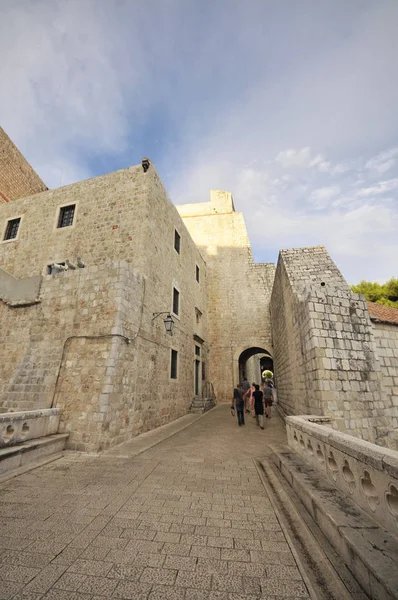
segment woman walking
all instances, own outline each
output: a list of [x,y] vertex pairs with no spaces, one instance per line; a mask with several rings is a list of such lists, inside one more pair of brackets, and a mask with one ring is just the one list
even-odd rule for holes
[[255,384],[255,390],[252,395],[254,402],[254,409],[256,421],[257,426],[260,426],[264,430],[264,413],[263,392],[259,388],[259,384]]

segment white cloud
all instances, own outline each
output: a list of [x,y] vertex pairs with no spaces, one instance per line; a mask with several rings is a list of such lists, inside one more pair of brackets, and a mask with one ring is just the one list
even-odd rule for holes
[[310,195],[309,200],[311,201],[315,209],[322,209],[327,207],[331,199],[338,195],[340,191],[340,186],[336,185],[331,186],[321,187],[314,190]]
[[362,197],[374,196],[384,194],[394,190],[398,189],[398,178],[394,178],[392,179],[378,182],[376,185],[369,187],[362,188],[357,192],[357,196]]
[[396,163],[396,158],[398,155],[398,148],[396,147],[380,153],[371,159],[367,161],[365,167],[368,169],[373,169],[380,174],[382,174],[391,169]]
[[305,169],[314,168],[323,173],[340,174],[349,170],[349,166],[342,164],[336,164],[334,165],[321,154],[313,154],[310,147],[307,146],[298,150],[293,148],[290,148],[279,152],[275,157],[275,161],[285,168],[289,168],[296,167]]

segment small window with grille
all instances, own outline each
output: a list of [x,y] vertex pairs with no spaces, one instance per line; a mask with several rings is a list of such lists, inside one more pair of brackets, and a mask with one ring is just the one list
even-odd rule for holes
[[15,219],[10,219],[7,224],[5,233],[4,237],[4,241],[7,240],[11,240],[16,238],[17,236],[21,220],[21,218],[13,218]]
[[178,375],[178,353],[177,351],[172,349],[171,352],[171,368],[170,375],[171,379],[177,379]]
[[60,209],[57,228],[62,228],[72,226],[74,218],[75,210],[76,205],[74,203],[73,205],[65,206],[60,208]]

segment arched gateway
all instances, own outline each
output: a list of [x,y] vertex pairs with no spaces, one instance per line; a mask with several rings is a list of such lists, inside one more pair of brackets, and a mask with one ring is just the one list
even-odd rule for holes
[[254,345],[250,347],[241,348],[236,352],[234,362],[234,378],[235,384],[242,381],[246,377],[251,382],[261,383],[261,372],[266,369],[274,371],[273,360],[272,356],[269,350],[259,345]]

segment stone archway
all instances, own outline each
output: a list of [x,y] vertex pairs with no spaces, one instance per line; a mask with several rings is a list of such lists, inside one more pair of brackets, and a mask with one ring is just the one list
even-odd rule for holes
[[274,370],[272,356],[269,350],[261,346],[254,345],[240,350],[239,354],[236,355],[234,363],[234,377],[237,382],[241,382],[245,376],[251,382],[261,383],[261,372],[265,369]]

